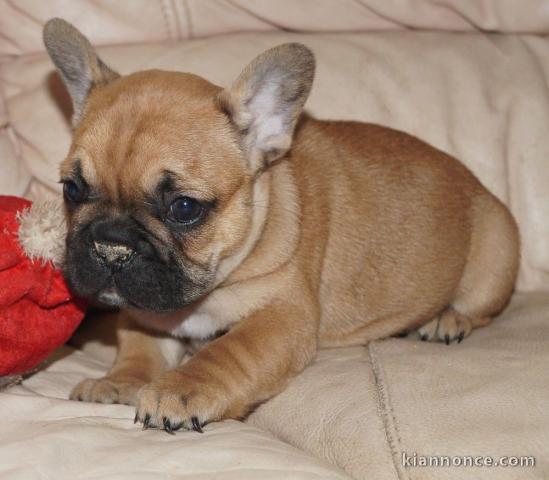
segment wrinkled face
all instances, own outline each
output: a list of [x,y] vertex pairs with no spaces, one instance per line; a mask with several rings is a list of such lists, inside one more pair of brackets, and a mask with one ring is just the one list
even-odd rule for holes
[[106,66],[96,54],[88,40],[73,26],[61,19],[51,19],[44,28],[44,43],[71,97],[74,108],[73,124],[75,128],[72,145],[61,169],[68,223],[65,275],[74,291],[82,296],[96,299],[108,304],[160,312],[173,311],[200,298],[210,291],[234,269],[253,247],[254,237],[261,229],[260,222],[267,205],[255,201],[259,190],[266,189],[265,182],[258,179],[274,160],[283,156],[290,148],[294,128],[310,90],[314,74],[314,56],[304,45],[284,44],[263,53],[246,67],[230,88],[224,90],[195,75],[160,71],[146,71],[123,77]]
[[213,98],[219,89],[198,77],[186,74],[151,71],[121,78],[92,94],[87,101],[86,110],[75,132],[72,147],[60,171],[69,221],[65,274],[72,288],[80,295],[97,299],[107,304],[159,311],[174,310],[197,299],[212,289],[220,261],[237,251],[245,239],[251,224],[251,205],[252,181],[238,143],[237,134],[226,115],[217,108]]

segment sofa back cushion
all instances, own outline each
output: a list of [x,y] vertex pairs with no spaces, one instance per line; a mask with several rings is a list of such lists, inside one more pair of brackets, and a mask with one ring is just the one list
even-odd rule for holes
[[[310,113],[321,118],[357,120],[382,124],[406,131],[457,157],[473,170],[485,185],[510,207],[520,225],[523,248],[519,286],[522,290],[549,289],[549,94],[545,86],[549,83],[549,40],[543,37],[525,36],[392,31],[372,33],[326,34],[256,33],[219,36],[181,42],[153,42],[139,45],[100,47],[99,52],[106,62],[123,73],[150,68],[189,71],[203,76],[220,85],[228,85],[254,56],[268,48],[287,41],[300,41],[312,48],[317,58],[317,73],[311,96],[306,106]],[[38,199],[50,192],[59,192],[58,165],[66,154],[70,141],[68,114],[71,104],[45,53],[18,56],[0,64],[0,86],[3,102],[0,106],[0,152],[1,156],[0,193],[11,193]],[[82,26],[91,24],[82,19]]]

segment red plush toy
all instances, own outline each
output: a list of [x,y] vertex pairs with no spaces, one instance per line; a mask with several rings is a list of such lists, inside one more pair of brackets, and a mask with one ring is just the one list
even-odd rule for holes
[[21,374],[34,368],[55,349],[67,341],[83,318],[85,311],[85,302],[73,296],[63,278],[59,266],[62,261],[66,229],[61,205],[53,202],[31,205],[29,201],[16,197],[0,196],[0,386],[17,381]]

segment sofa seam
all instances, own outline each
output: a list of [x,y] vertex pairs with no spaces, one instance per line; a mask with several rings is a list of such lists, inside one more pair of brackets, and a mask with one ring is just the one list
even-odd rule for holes
[[4,86],[4,82],[2,81],[3,75],[3,71],[5,66],[5,62],[0,62],[0,101],[5,117],[5,122],[0,125],[0,129],[6,132],[9,141],[13,148],[13,152],[18,160],[22,161],[22,157],[18,139],[17,140],[16,132],[11,120],[10,113],[8,107],[8,98],[5,91]]
[[181,4],[182,4],[186,22],[187,31],[187,35],[189,39],[193,39],[194,37],[194,28],[192,20],[191,9],[191,8],[187,0],[181,0]]
[[0,127],[0,133],[5,132],[8,141],[12,148],[14,157],[19,164],[22,164],[22,168],[29,174],[29,178],[25,186],[25,192],[27,192],[32,182],[35,178],[33,174],[28,167],[23,154],[17,130],[13,124],[8,106],[8,97],[5,88],[5,82],[2,81],[3,77],[3,72],[7,62],[0,62],[0,101],[5,117],[5,122]]
[[398,430],[397,423],[385,378],[382,366],[375,351],[376,342],[370,342],[366,347],[372,370],[374,381],[378,413],[382,422],[386,439],[392,458],[394,467],[398,480],[412,480],[409,472],[404,473],[400,466],[399,460],[402,456],[401,438]]
[[9,113],[7,107],[7,98],[4,89],[4,82],[2,81],[3,75],[3,68],[5,63],[2,61],[0,61],[0,103],[5,116],[5,121],[0,126],[1,130],[9,128],[11,122],[10,121]]
[[159,0],[160,6],[160,10],[161,10],[165,25],[165,29],[167,34],[167,39],[172,40],[177,39],[177,34],[174,35],[171,24],[168,11],[169,7],[168,2],[169,4],[170,0]]

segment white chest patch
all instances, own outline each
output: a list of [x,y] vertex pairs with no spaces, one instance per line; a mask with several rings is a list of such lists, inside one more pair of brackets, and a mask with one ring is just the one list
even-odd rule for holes
[[235,285],[214,290],[199,304],[187,307],[175,312],[167,314],[155,314],[150,312],[138,311],[132,312],[132,317],[143,326],[168,333],[175,337],[186,337],[194,339],[206,339],[221,331],[228,329],[241,320],[251,312],[265,304],[274,289],[271,281],[258,279],[247,284]]
[[170,330],[169,333],[176,337],[185,337],[203,339],[211,336],[225,327],[211,315],[207,313],[193,313],[181,323]]
[[227,321],[223,319],[223,316],[215,315],[201,311],[203,309],[197,308],[191,311],[185,309],[169,314],[156,314],[140,311],[133,312],[132,316],[137,322],[146,327],[155,330],[164,332],[176,337],[181,338],[186,337],[196,339],[205,339],[211,337],[217,332],[227,328]]

